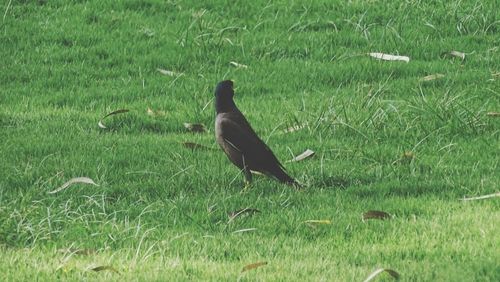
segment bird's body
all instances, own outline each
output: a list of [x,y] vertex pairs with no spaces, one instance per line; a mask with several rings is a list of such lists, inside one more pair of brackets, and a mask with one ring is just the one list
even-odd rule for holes
[[232,81],[223,81],[218,84],[215,93],[216,97],[215,106],[216,110],[215,133],[217,142],[228,157],[230,161],[244,172],[247,182],[251,182],[251,171],[256,171],[276,178],[281,182],[288,184],[297,184],[297,182],[286,173],[283,167],[271,150],[257,135],[243,115],[236,106],[233,100],[233,85]]

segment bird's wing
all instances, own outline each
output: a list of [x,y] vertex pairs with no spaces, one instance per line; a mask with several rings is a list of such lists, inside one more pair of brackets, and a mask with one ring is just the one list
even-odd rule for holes
[[247,158],[256,162],[260,162],[260,160],[265,160],[268,162],[277,162],[280,167],[282,166],[269,148],[256,134],[244,117],[244,116],[239,113],[230,113],[232,114],[225,113],[223,117],[219,121],[219,125],[221,129],[224,140],[226,142],[231,146],[242,153]]

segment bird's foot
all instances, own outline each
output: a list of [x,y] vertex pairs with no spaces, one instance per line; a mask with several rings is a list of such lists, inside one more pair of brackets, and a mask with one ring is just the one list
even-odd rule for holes
[[251,187],[251,182],[247,181],[245,181],[244,184],[244,186],[241,192],[241,193],[245,193],[248,192],[248,191]]

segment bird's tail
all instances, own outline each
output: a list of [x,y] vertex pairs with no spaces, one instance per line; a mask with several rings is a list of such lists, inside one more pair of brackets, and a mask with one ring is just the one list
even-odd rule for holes
[[274,175],[279,181],[283,183],[291,186],[295,186],[300,187],[301,185],[294,179],[288,175],[284,169],[280,167],[279,169]]

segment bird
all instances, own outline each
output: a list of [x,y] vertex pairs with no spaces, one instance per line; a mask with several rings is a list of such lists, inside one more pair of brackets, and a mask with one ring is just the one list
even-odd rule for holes
[[257,135],[243,114],[237,107],[233,99],[234,95],[233,85],[233,81],[229,80],[225,80],[218,83],[215,89],[215,109],[216,113],[215,124],[215,133],[216,141],[233,164],[243,171],[245,177],[246,185],[252,184],[252,176],[251,171],[255,171],[274,178],[287,185],[300,186],[298,182],[287,174],[283,166],[271,150]]

